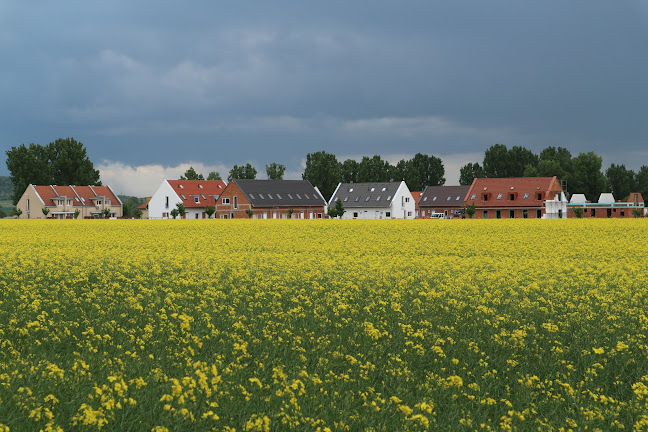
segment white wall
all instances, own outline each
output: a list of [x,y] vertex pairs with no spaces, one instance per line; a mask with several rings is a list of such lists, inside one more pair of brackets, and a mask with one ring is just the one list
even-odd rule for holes
[[[416,218],[415,209],[416,204],[404,180],[400,185],[390,202],[390,207],[360,207],[354,208],[350,206],[345,206],[345,212],[341,219],[354,219],[354,213],[357,213],[357,219],[384,219],[388,218],[405,219],[412,219]],[[389,216],[386,215],[389,211]]]
[[[183,202],[166,180],[164,180],[149,202],[149,219],[159,219],[163,218],[163,213],[169,213],[172,209],[176,208],[176,204]],[[168,209],[166,206],[166,197],[168,197],[169,201]],[[169,215],[165,218],[171,218]]]

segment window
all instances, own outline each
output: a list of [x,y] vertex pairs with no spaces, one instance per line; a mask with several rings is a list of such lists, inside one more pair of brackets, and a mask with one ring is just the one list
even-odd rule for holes
[[528,212],[527,210],[523,210],[522,215],[522,216],[524,219],[528,218]]
[[542,200],[542,193],[537,193],[537,198],[535,199],[539,200]]
[[489,214],[488,210],[483,210],[482,217],[483,219],[487,219],[488,217],[488,212]]
[[411,217],[412,213],[411,211],[408,211],[407,214],[408,217]]
[[360,199],[360,197],[356,197],[355,200],[355,202],[358,202]]
[[383,187],[382,190],[383,192],[386,191],[386,187]]
[[451,198],[449,195],[447,198],[447,201],[450,201],[451,199]]
[[427,201],[428,197],[424,197],[423,200],[425,203]]
[[204,194],[201,194],[202,199],[205,200],[206,200],[206,198]]
[[349,192],[353,192],[353,188],[351,188],[350,187]]
[[390,201],[392,197],[393,196],[388,196],[387,201]]
[[310,199],[308,195],[306,194],[304,194],[304,196],[306,199]]
[[488,201],[488,194],[483,194],[483,201]]
[[281,194],[276,193],[277,198],[281,200],[283,198],[279,195]]
[[436,201],[437,200],[437,196],[433,197],[432,201]]
[[406,203],[409,203],[410,202],[410,198],[408,197],[406,197],[405,200]]
[[233,219],[234,219],[234,215],[236,215],[232,212],[231,214],[230,212],[230,218]]
[[499,219],[501,218],[501,210],[496,210],[496,218]]
[[542,210],[536,210],[536,218],[541,219],[542,217]]
[[288,194],[287,194],[289,198],[289,199],[293,200],[294,199],[292,195],[290,193]]
[[222,203],[225,204],[230,204],[230,198],[222,198]]
[[515,210],[509,210],[509,218],[515,218]]
[[184,188],[182,184],[179,184],[179,188],[182,189]]
[[263,194],[260,193],[258,194],[261,199],[264,200],[265,199],[263,195]]
[[249,193],[250,198],[254,200],[255,199],[254,195],[250,193],[250,195]]
[[358,216],[358,212],[354,212],[353,215],[354,218],[357,218]]
[[30,210],[30,201],[28,198],[26,201],[26,209],[28,213]]
[[476,199],[476,194],[472,194],[471,198],[469,199],[474,200]]
[[70,206],[72,205],[72,199],[67,199],[67,205]]
[[269,193],[267,195],[269,199],[273,199],[272,195]]
[[195,213],[195,219],[198,219],[199,218],[199,214],[197,213]]
[[346,202],[348,201],[348,197],[345,197],[343,201]]
[[298,194],[296,194],[297,197],[300,201],[302,199],[300,195]]
[[385,212],[385,216],[388,218],[391,217],[391,213],[389,212]]
[[509,196],[509,200],[513,201],[514,199],[515,201],[515,195],[514,193],[510,193]]
[[497,197],[497,200],[500,200],[501,199],[503,194],[501,193],[499,193]]
[[373,186],[371,189],[371,192],[375,191],[375,189]]
[[[238,208],[238,201],[237,196],[233,196],[233,208],[236,209]],[[233,219],[233,215],[232,213],[232,217]]]
[[168,196],[164,197],[166,198],[165,207],[166,208],[168,209],[169,207],[169,198]]
[[528,191],[527,193],[524,194],[523,199],[528,199],[529,195]]
[[194,196],[194,201],[195,203],[199,203],[200,202],[200,198],[198,196]]
[[370,199],[369,195],[367,198],[366,196],[365,202],[368,202]]
[[185,195],[183,194],[181,194],[182,199],[185,200],[187,199]]
[[377,195],[376,201],[379,201],[381,198],[380,194],[378,197]]
[[204,187],[200,184],[199,183],[198,188],[202,189]]

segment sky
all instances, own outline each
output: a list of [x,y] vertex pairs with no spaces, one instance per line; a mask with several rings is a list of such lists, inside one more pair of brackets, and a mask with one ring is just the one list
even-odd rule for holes
[[13,146],[72,137],[84,144],[103,181],[122,195],[151,196],[164,178],[177,178],[191,165],[199,172],[218,171],[225,179],[231,166],[252,163],[265,179],[265,165],[275,161],[287,166],[286,178],[301,178],[307,153],[323,150],[336,155],[339,161],[378,154],[393,163],[420,152],[442,158],[448,184],[458,184],[459,168],[467,162],[482,162],[484,150],[495,144],[523,146],[538,153],[547,146],[564,146],[574,154],[593,151],[604,157],[604,169],[614,162],[635,170],[648,163],[648,2],[642,0],[448,1],[241,1],[223,0],[157,1],[0,0],[0,175],[8,175],[3,154]]

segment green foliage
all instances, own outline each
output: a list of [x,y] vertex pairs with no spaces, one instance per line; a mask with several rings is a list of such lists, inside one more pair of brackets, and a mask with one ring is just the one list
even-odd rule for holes
[[357,183],[358,168],[359,164],[356,160],[352,159],[346,159],[340,166],[341,182],[346,183]]
[[399,161],[395,167],[392,167],[392,172],[391,181],[398,181],[404,180],[408,187],[412,191],[421,191],[427,186],[440,186],[445,184],[445,170],[442,162],[440,158],[419,153],[417,153],[412,159]]
[[624,165],[617,165],[612,163],[610,167],[606,170],[605,175],[609,184],[610,188],[616,199],[626,199],[636,188],[636,183],[635,174],[632,170],[628,170]]
[[149,198],[141,198],[132,196],[122,195],[118,196],[123,205],[123,213],[124,217],[132,217],[136,216],[137,211],[137,207],[145,202]]
[[105,219],[106,217],[106,219],[110,217],[110,210],[109,208],[105,208],[102,212],[104,216]]
[[14,208],[12,212],[12,213],[18,217],[20,217],[22,214],[23,213],[21,209],[17,208]]
[[465,209],[466,215],[471,219],[473,218],[476,211],[476,206],[474,202],[474,201],[469,204],[466,204]]
[[245,163],[247,164],[243,166],[234,165],[229,174],[228,178],[228,182],[234,179],[255,179],[257,174],[257,170],[249,163]]
[[209,205],[205,207],[205,212],[210,220],[216,210],[214,206]]
[[288,211],[288,218],[291,219],[294,212],[294,209],[290,208]]
[[576,218],[581,219],[583,215],[583,209],[580,207],[574,207],[573,210]]
[[142,219],[141,218],[143,214],[143,211],[141,209],[137,209],[135,213],[135,217],[138,219]]
[[509,174],[510,170],[509,165],[509,153],[506,146],[501,144],[495,144],[485,151],[483,163],[483,170],[486,177],[491,178],[500,178],[511,177]]
[[7,213],[5,211],[1,206],[0,209],[0,218],[4,218],[7,217]]
[[252,218],[253,214],[253,211],[250,209],[246,209],[245,212],[248,216],[250,218]]
[[636,218],[642,217],[643,213],[642,209],[638,208],[633,208],[632,211],[633,216]]
[[568,187],[571,193],[582,193],[593,202],[597,200],[600,194],[607,189],[607,180],[601,171],[602,163],[602,158],[593,152],[587,153],[580,153],[572,162],[573,171],[571,175]]
[[177,208],[173,208],[170,212],[170,216],[171,215],[173,219],[175,219],[177,218],[179,214],[179,210]]
[[41,209],[43,214],[47,217],[50,212],[50,209],[49,209],[45,207],[44,207]]
[[42,185],[101,185],[99,171],[94,169],[93,163],[89,159],[83,144],[71,138],[66,139],[58,139],[45,146],[32,143],[27,146],[23,144],[6,151],[7,158],[6,163],[10,173],[10,178],[14,187],[12,197],[14,204],[17,203],[29,184]]
[[74,219],[77,219],[80,213],[80,210],[79,209],[75,209],[74,214]]
[[334,218],[338,217],[342,217],[345,211],[343,204],[340,198],[336,202],[335,206],[329,208],[327,213],[329,217]]
[[268,179],[273,179],[271,180],[279,179],[283,179],[283,178],[286,168],[284,165],[274,162],[266,166],[266,171]]
[[207,180],[222,180],[222,179],[219,173],[215,171],[213,171],[208,174]]
[[474,178],[481,178],[485,177],[484,171],[482,167],[477,163],[469,163],[460,168],[460,176],[459,181],[460,185],[472,185]]
[[12,199],[14,187],[9,176],[0,176],[0,201],[5,200],[10,200]]
[[191,165],[190,168],[185,172],[183,176],[180,177],[180,180],[204,180],[204,179],[203,175],[196,172],[194,168]]
[[176,206],[178,213],[182,218],[184,218],[186,214],[186,207],[185,205],[181,203],[177,203]]
[[375,155],[372,157],[364,156],[358,166],[358,172],[357,179],[359,183],[370,182],[389,182],[392,178],[392,169],[388,161],[382,159],[381,155]]
[[307,180],[314,186],[317,187],[325,198],[330,199],[340,181],[341,177],[340,166],[335,155],[322,151],[314,153],[308,153],[306,159],[306,165],[304,173],[302,175],[302,179]]

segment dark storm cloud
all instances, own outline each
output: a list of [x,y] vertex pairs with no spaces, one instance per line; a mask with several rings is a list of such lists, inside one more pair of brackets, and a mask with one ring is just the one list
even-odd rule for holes
[[462,1],[458,2],[340,2],[124,2],[80,2],[10,1],[0,4],[0,97],[0,135],[2,150],[24,142],[49,142],[60,136],[73,136],[86,144],[93,158],[135,165],[156,164],[176,165],[191,160],[230,164],[251,160],[262,164],[279,160],[296,170],[307,152],[323,149],[339,154],[481,153],[492,144],[522,145],[537,151],[548,145],[563,145],[575,152],[595,150],[613,161],[635,164],[648,139],[647,75],[648,9],[640,2],[575,1],[567,2]]

